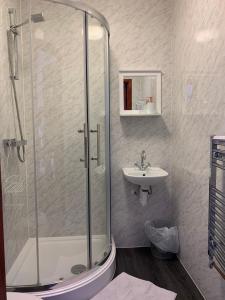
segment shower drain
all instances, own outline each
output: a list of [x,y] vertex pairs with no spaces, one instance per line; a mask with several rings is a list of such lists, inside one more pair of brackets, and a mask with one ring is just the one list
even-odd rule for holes
[[86,266],[81,264],[77,264],[77,265],[72,266],[71,271],[71,273],[76,275],[80,274],[85,271],[86,271]]

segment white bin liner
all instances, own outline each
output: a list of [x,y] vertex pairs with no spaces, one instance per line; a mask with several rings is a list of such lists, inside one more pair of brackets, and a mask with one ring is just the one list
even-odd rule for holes
[[179,241],[178,230],[176,226],[172,227],[162,226],[160,228],[160,222],[162,223],[162,221],[147,221],[145,223],[145,231],[147,236],[151,242],[153,244],[162,251],[174,253],[178,253],[179,249]]

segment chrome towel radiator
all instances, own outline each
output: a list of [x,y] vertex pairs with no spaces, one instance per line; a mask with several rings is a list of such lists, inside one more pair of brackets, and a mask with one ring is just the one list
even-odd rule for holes
[[210,164],[209,194],[209,209],[208,232],[208,244],[209,264],[210,268],[215,268],[221,275],[225,280],[225,136],[212,136],[211,139]]

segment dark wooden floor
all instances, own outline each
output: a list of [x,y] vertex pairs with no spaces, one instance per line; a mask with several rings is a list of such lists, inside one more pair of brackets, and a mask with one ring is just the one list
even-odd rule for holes
[[116,264],[117,265],[115,277],[121,273],[124,272],[141,279],[150,281],[160,287],[176,292],[177,296],[176,300],[204,300],[204,299],[183,267],[177,259],[170,261],[164,261],[154,258],[151,254],[150,248],[135,248],[129,249],[117,249]]

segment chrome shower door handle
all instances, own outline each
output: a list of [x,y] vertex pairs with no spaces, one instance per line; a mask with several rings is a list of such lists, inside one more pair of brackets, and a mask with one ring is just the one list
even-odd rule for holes
[[84,124],[83,127],[83,129],[79,129],[78,132],[79,133],[83,133],[84,139],[84,158],[80,158],[80,162],[84,162],[85,169],[86,168],[88,167],[88,142],[87,131],[86,124]]
[[97,135],[97,141],[96,139],[97,145],[97,157],[91,157],[91,160],[96,160],[97,162],[97,166],[100,166],[101,164],[101,135],[100,124],[97,124],[97,130],[90,130],[91,133],[96,133]]
[[101,143],[101,137],[100,124],[97,124],[97,166],[100,166],[101,164],[101,146],[100,141]]

